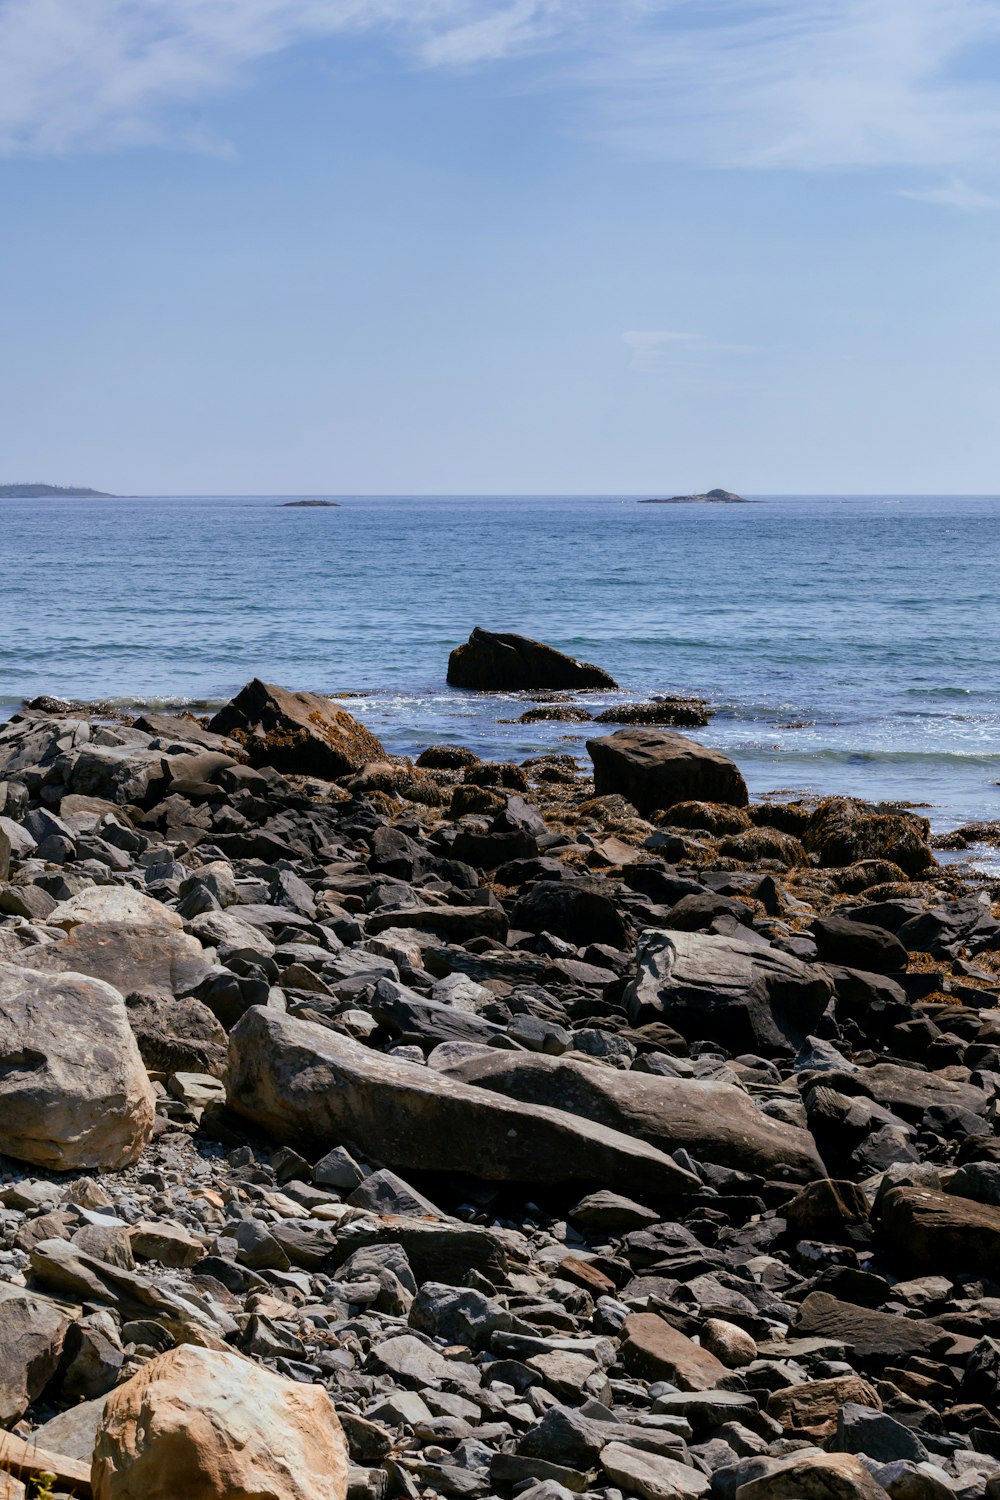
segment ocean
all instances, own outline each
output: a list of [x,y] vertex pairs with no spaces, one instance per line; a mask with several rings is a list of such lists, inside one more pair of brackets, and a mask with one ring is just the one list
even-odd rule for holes
[[[610,671],[631,699],[676,692],[706,697],[717,710],[710,726],[694,733],[736,758],[752,790],[846,794],[921,804],[937,830],[1000,816],[1000,635],[997,603],[1000,497],[763,497],[747,506],[650,506],[632,497],[339,497],[339,508],[283,509],[281,496],[0,501],[0,717],[38,693],[139,706],[214,708],[254,675],[295,688],[361,695],[345,704],[396,753],[412,754],[432,743],[466,744],[486,756],[518,759],[552,749],[584,756],[588,724],[512,722],[529,706],[520,695],[475,695],[446,687],[447,654],[476,626],[527,633]],[[595,713],[623,696],[602,691],[576,699]]]

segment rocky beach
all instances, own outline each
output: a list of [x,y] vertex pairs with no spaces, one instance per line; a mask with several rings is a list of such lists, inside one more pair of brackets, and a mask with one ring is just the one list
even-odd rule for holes
[[[147,715],[121,723],[43,698],[0,725],[0,1440],[3,1496],[307,1500],[522,1497],[927,1500],[1000,1496],[1000,1149],[995,1131],[1000,1070],[1000,932],[994,888],[938,865],[922,816],[844,798],[750,800],[737,764],[691,735],[690,701],[674,723],[594,724],[587,771],[567,754],[493,763],[450,744],[401,758],[331,700],[253,680],[212,719]],[[597,671],[521,638],[478,632],[452,658],[460,675],[526,672],[546,689]]]

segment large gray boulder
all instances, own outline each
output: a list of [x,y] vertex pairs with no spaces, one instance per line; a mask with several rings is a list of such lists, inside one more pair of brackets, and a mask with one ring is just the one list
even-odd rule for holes
[[625,990],[625,1007],[634,1024],[664,1019],[690,1041],[705,1040],[718,1042],[732,1054],[748,1051],[787,1055],[799,1050],[832,998],[832,984],[824,972],[772,947],[745,943],[733,938],[702,933],[650,929],[643,933],[638,945],[636,977]]
[[6,962],[0,965],[0,1153],[53,1170],[116,1170],[135,1162],[149,1140],[154,1122],[154,1096],[129,1023],[122,995],[108,984],[76,974],[41,975]]
[[209,727],[214,733],[227,735],[240,744],[253,765],[268,765],[280,771],[331,779],[357,771],[370,761],[385,760],[386,752],[374,734],[329,699],[309,692],[295,692],[253,678],[234,699],[214,716]]
[[91,729],[87,720],[69,717],[59,717],[31,711],[23,711],[12,716],[6,723],[0,724],[0,778],[15,781],[35,780],[40,783],[60,756],[90,741]]
[[449,1077],[519,1100],[526,1105],[556,1107],[644,1141],[668,1154],[682,1146],[700,1161],[774,1177],[808,1182],[825,1172],[810,1133],[763,1114],[745,1092],[729,1084],[620,1071],[560,1056],[503,1052],[484,1046],[479,1052],[455,1059],[442,1069]]
[[8,1297],[6,1288],[0,1299],[0,1425],[7,1427],[20,1419],[30,1404],[38,1398],[58,1368],[64,1338],[69,1322],[67,1314],[52,1302],[24,1292],[14,1291]]
[[622,794],[645,816],[680,802],[697,801],[745,807],[749,799],[746,785],[735,763],[726,755],[678,733],[652,727],[635,726],[619,730],[615,734],[586,741],[593,762],[596,794]]
[[614,679],[604,670],[591,664],[581,662],[551,647],[525,636],[509,633],[496,633],[477,627],[472,630],[468,641],[450,652],[447,679],[449,685],[480,691],[513,691],[535,689],[572,689],[617,688]]
[[342,1144],[396,1170],[461,1171],[484,1179],[540,1183],[583,1181],[614,1185],[621,1191],[670,1195],[696,1190],[697,1179],[656,1148],[574,1115],[543,1106],[527,1105],[453,1079],[426,1067],[387,1057],[327,1028],[260,1007],[249,1010],[232,1030],[229,1043],[228,1098],[230,1107],[283,1142],[311,1150]]

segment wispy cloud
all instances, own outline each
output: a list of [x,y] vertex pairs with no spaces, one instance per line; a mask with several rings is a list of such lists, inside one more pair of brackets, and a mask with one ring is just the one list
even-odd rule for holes
[[257,61],[291,47],[336,34],[381,33],[410,65],[437,68],[482,67],[528,53],[545,59],[532,70],[535,83],[564,92],[567,123],[631,151],[711,167],[794,169],[893,167],[941,172],[945,187],[911,191],[946,207],[974,207],[965,180],[996,161],[1000,144],[1000,80],[979,59],[1000,44],[1000,7],[995,0],[449,0],[0,0],[0,151],[57,151],[76,146],[104,146],[178,136],[176,109],[242,82]]
[[637,373],[646,374],[662,373],[677,367],[690,356],[718,353],[743,354],[755,352],[752,345],[720,342],[697,333],[657,330],[642,331],[628,331],[622,334],[622,341],[630,351],[629,368]]
[[920,189],[897,189],[897,195],[928,203],[952,208],[966,212],[975,212],[1000,207],[1000,199],[976,188],[959,178],[953,178],[945,183]]

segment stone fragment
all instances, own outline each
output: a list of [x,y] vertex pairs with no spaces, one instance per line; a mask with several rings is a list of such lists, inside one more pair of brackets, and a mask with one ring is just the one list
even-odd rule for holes
[[646,1452],[614,1441],[601,1450],[600,1463],[610,1480],[628,1494],[640,1497],[640,1500],[681,1500],[706,1494],[710,1488],[710,1479],[700,1470],[665,1456]]
[[874,1387],[856,1375],[844,1375],[822,1380],[806,1381],[772,1393],[767,1402],[767,1412],[787,1431],[819,1438],[830,1436],[835,1430],[838,1412],[846,1402],[878,1411],[882,1410],[882,1402]]
[[911,1275],[937,1271],[944,1267],[951,1273],[958,1271],[994,1278],[1000,1260],[1000,1208],[927,1188],[900,1186],[889,1190],[880,1198],[878,1206],[878,1236],[887,1253]]
[[627,1371],[649,1381],[668,1380],[684,1391],[706,1391],[716,1388],[728,1373],[725,1365],[711,1353],[697,1344],[654,1313],[634,1313],[625,1320],[622,1330],[621,1358]]
[[[24,1293],[0,1299],[0,1426],[9,1426],[20,1419],[30,1404],[40,1396],[57,1369],[69,1320],[66,1314],[52,1302]],[[2,1457],[2,1435],[0,1435],[0,1457]]]

